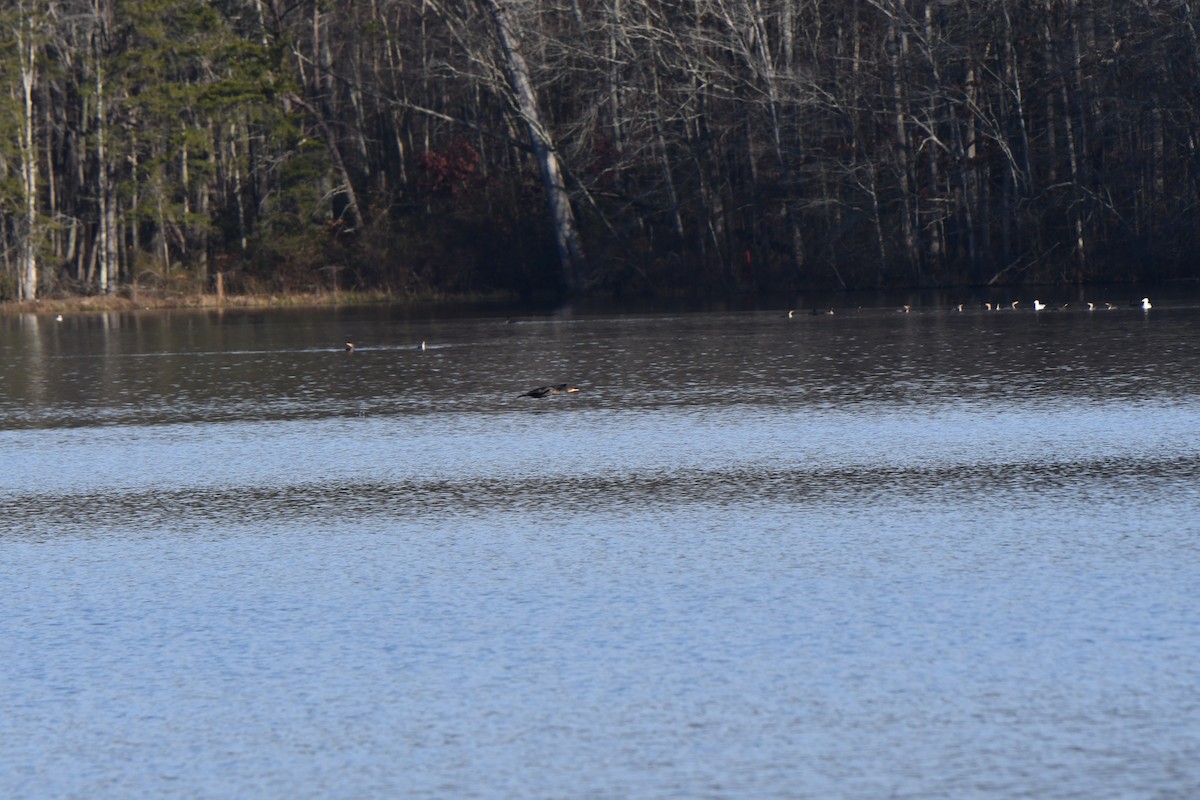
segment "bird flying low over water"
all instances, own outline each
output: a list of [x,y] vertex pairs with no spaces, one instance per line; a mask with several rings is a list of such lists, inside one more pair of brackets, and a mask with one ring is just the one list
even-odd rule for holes
[[554,385],[538,387],[518,396],[521,397],[527,397],[540,398],[552,395],[572,393],[580,392],[580,388],[564,383]]

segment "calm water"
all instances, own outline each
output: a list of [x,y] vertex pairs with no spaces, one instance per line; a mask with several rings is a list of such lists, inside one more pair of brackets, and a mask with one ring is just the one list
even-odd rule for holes
[[[0,797],[11,798],[1194,798],[1200,786],[1200,307],[1160,299],[1152,312],[861,310],[787,319],[779,312],[501,317],[393,310],[0,318]],[[534,385],[576,381],[580,394],[536,400],[516,396]]]

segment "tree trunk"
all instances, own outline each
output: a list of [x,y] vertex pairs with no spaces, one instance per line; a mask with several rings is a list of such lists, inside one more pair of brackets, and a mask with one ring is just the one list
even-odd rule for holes
[[324,116],[324,112],[296,94],[288,94],[286,99],[309,112],[325,140],[332,162],[342,180],[342,192],[345,197],[346,206],[345,213],[350,216],[350,228],[355,229],[364,225],[366,221],[361,209],[349,170],[342,156],[333,130]]
[[570,292],[577,290],[580,284],[580,275],[586,262],[582,240],[580,236],[553,141],[542,121],[538,107],[537,98],[519,40],[515,33],[509,7],[500,0],[478,0],[491,17],[505,61],[505,66],[518,111],[528,129],[531,146],[539,166],[546,195],[565,287]]
[[20,153],[24,212],[20,262],[20,299],[27,302],[37,298],[38,277],[37,243],[38,227],[38,168],[37,145],[34,133],[34,109],[33,105],[36,62],[36,47],[32,14],[28,14],[17,27],[16,33],[22,92],[22,117],[18,136]]
[[104,34],[103,21],[97,8],[97,29],[94,33],[96,112],[96,147],[97,191],[99,206],[97,256],[99,267],[99,292],[111,294],[115,287],[110,281],[110,275],[115,275],[115,266],[117,258],[117,237],[115,213],[115,199],[110,176],[107,147],[108,121],[102,43]]
[[912,188],[914,183],[911,171],[910,144],[907,125],[906,90],[908,84],[901,70],[908,50],[907,34],[899,30],[899,21],[893,18],[890,22],[888,33],[887,48],[891,72],[892,110],[894,129],[894,150],[901,203],[901,228],[906,256],[918,282],[923,281],[917,238],[914,207],[915,203]]

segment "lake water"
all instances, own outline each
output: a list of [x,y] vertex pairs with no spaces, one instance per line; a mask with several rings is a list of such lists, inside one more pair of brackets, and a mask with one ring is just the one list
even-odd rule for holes
[[[1200,306],[1161,299],[1152,310],[1053,312],[867,308],[788,318],[780,311],[526,315],[390,309],[253,313],[190,312],[0,318],[0,790],[4,798],[1195,798],[1200,786]],[[517,397],[532,386],[575,381],[583,391],[539,400]]]

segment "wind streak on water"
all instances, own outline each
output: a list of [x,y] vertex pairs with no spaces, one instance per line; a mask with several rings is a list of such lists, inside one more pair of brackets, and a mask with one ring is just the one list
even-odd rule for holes
[[[753,505],[774,506],[780,515],[805,504],[843,504],[849,507],[878,503],[900,506],[917,498],[962,499],[996,495],[1005,491],[1094,493],[1096,483],[1118,492],[1122,485],[1134,489],[1150,482],[1168,496],[1194,492],[1200,469],[1200,455],[1172,459],[1064,461],[961,465],[937,468],[889,467],[789,469],[758,466],[708,471],[702,469],[634,472],[623,475],[556,475],[506,479],[369,481],[305,483],[274,486],[224,487],[55,494],[11,494],[3,498],[8,512],[21,517],[20,535],[61,535],[72,530],[95,531],[110,527],[106,520],[119,520],[119,528],[128,531],[171,530],[240,524],[250,519],[267,526],[319,514],[325,524],[342,521],[370,522],[373,518],[523,511],[532,515],[585,513],[602,507],[612,512],[654,504],[666,507]],[[977,514],[994,514],[996,500],[980,500]]]
[[806,501],[887,502],[887,496],[936,493],[948,498],[1020,484],[1029,490],[1104,485],[1111,489],[1131,479],[1188,479],[1194,472],[1197,450],[1183,431],[1200,428],[1200,414],[1192,407],[1149,404],[1140,407],[1008,408],[1002,411],[950,407],[916,412],[883,406],[874,412],[788,411],[748,408],[640,413],[565,410],[533,415],[454,415],[368,419],[96,428],[84,431],[0,432],[0,454],[22,468],[0,478],[0,489],[31,531],[37,519],[62,525],[77,519],[188,519],[191,512],[216,520],[224,515],[305,513],[318,506],[334,518],[407,511],[448,514],[555,505],[564,509],[698,503],[773,503],[782,508]]

